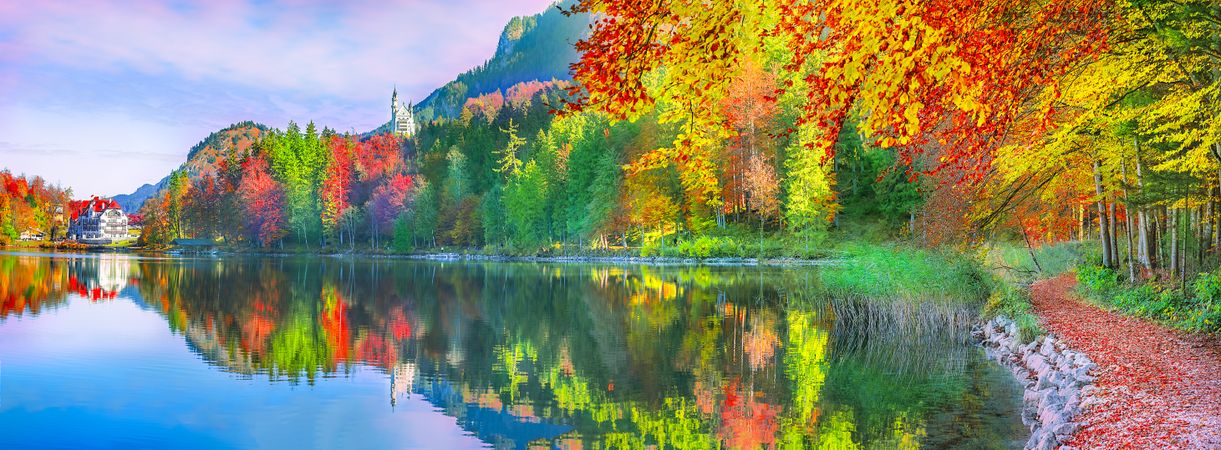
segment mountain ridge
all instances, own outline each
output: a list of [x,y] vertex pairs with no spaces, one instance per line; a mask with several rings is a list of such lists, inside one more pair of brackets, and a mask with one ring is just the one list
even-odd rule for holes
[[458,75],[453,80],[438,88],[417,105],[417,114],[424,120],[456,117],[467,99],[507,89],[520,83],[534,81],[546,82],[552,80],[571,81],[570,65],[578,60],[579,55],[574,46],[576,41],[587,36],[590,20],[588,14],[566,15],[561,10],[574,2],[568,0],[553,4],[539,14],[514,17],[507,23],[501,33],[496,52],[484,63]]
[[[246,151],[271,127],[252,121],[241,121],[211,133],[188,151],[187,159],[175,170],[187,170],[188,174],[193,178],[203,174],[213,173],[223,151]],[[119,194],[112,197],[125,211],[132,212],[138,211],[145,201],[161,190],[169,180],[169,174],[154,183],[147,183],[128,194]]]

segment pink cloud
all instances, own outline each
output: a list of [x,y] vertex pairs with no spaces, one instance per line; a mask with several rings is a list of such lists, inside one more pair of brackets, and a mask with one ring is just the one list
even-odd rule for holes
[[11,30],[8,38],[0,37],[0,46],[14,51],[5,58],[18,64],[38,64],[96,70],[132,70],[151,75],[177,75],[189,80],[216,81],[276,90],[280,89],[359,99],[383,95],[383,86],[399,81],[415,98],[487,58],[494,50],[501,27],[511,16],[541,12],[550,0],[481,3],[409,1],[391,4],[369,1],[345,2],[340,6],[328,2],[286,1],[259,5],[246,1],[199,2],[180,8],[153,1],[81,1],[35,2],[19,7],[11,4],[0,9],[0,28]]

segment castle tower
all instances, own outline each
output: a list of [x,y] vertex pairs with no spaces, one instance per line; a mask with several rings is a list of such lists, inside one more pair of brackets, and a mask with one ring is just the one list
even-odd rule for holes
[[405,105],[399,102],[397,94],[397,87],[395,87],[393,92],[391,101],[392,105],[392,114],[390,124],[390,128],[393,133],[400,136],[407,137],[415,134],[416,129],[413,106],[410,102]]

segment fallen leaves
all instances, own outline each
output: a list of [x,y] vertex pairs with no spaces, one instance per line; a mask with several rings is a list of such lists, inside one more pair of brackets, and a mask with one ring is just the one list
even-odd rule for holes
[[1087,408],[1081,418],[1084,426],[1069,443],[1080,448],[1221,448],[1221,347],[1215,338],[1190,337],[1141,319],[1118,315],[1081,302],[1070,293],[1076,281],[1070,274],[1036,283],[1031,288],[1033,301],[1044,326],[1074,348],[1087,354],[1098,365],[1094,407]]

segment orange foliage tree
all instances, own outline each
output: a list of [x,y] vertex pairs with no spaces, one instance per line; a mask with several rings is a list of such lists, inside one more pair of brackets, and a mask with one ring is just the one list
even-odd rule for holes
[[[813,126],[819,133],[806,145],[831,155],[846,120],[855,113],[863,133],[881,147],[896,148],[902,165],[908,165],[932,143],[944,148],[937,164],[926,171],[932,174],[956,165],[957,182],[973,183],[983,178],[990,166],[992,150],[1005,139],[1010,126],[1022,115],[1051,113],[1050,103],[1035,104],[1038,92],[1055,88],[1064,73],[1105,47],[1112,2],[1104,0],[949,0],[944,2],[823,0],[805,0],[706,2],[699,1],[643,2],[623,0],[582,0],[571,10],[598,14],[590,36],[576,45],[583,54],[572,70],[579,87],[573,87],[570,110],[596,109],[627,118],[660,100],[680,102],[686,107],[724,98],[742,57],[771,38],[792,51],[783,67],[800,78],[786,80],[780,89],[804,92],[805,98],[796,124]],[[644,161],[654,163],[663,155],[680,164],[698,157],[678,144],[674,150]],[[648,89],[648,81],[664,72],[664,84],[658,89]],[[692,143],[690,132],[678,141]]]

